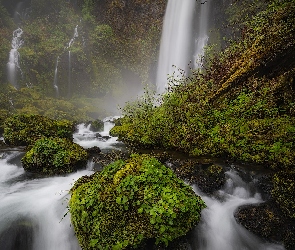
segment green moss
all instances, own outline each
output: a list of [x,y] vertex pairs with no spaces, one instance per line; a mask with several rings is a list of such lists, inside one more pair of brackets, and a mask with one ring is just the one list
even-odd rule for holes
[[104,122],[98,119],[97,119],[91,122],[91,128],[92,130],[100,132],[104,130]]
[[83,249],[124,249],[138,246],[146,240],[151,238],[155,238],[157,244],[162,243],[168,245],[172,240],[185,234],[197,224],[200,218],[200,210],[206,206],[201,198],[195,195],[191,188],[182,181],[177,178],[172,171],[164,166],[155,159],[145,155],[134,155],[129,160],[125,161],[120,160],[105,167],[102,172],[93,174],[92,177],[79,179],[75,184],[71,191],[71,198],[69,204],[72,222],[78,238],[79,242]]
[[37,115],[15,115],[5,120],[4,126],[4,134],[3,134],[5,141],[8,145],[21,146],[33,144],[36,140],[42,137],[59,137],[63,138],[72,139],[72,135],[74,127],[72,122],[65,120],[56,121],[43,116]]
[[82,147],[75,143],[67,139],[61,138],[43,138],[36,141],[32,148],[26,152],[25,156],[21,160],[24,168],[26,171],[45,174],[47,175],[62,174],[69,173],[75,171],[79,168],[86,167],[88,154]]

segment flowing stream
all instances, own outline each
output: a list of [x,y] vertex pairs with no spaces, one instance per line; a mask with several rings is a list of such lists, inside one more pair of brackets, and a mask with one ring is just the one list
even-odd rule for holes
[[[84,175],[89,175],[93,173],[92,164],[88,164],[87,169],[64,176],[46,178],[27,173],[21,168],[20,159],[24,153],[14,149],[7,151],[0,152],[0,250],[80,250],[77,240],[70,222],[70,215],[66,215],[69,196],[68,192],[75,180]],[[227,180],[226,184],[213,198],[199,192],[197,187],[193,186],[195,192],[202,196],[208,207],[203,210],[201,221],[194,231],[190,246],[191,250],[283,250],[283,246],[266,243],[237,224],[233,216],[235,210],[239,205],[262,202],[260,195],[251,184],[242,180],[234,170],[226,172]],[[113,125],[107,118],[103,132],[96,133],[89,130],[89,126],[79,125],[78,130],[74,135],[74,141],[85,147],[99,146],[104,151],[120,148],[121,143],[117,142],[115,138],[109,136],[109,131]]]

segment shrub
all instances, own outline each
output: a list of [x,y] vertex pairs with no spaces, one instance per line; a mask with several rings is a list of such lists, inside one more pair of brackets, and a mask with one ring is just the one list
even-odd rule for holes
[[99,173],[98,172],[89,177],[83,177],[79,179],[71,190],[71,198],[69,204],[72,222],[78,238],[79,242],[83,249],[125,249],[131,247],[137,247],[146,240],[152,238],[156,239],[156,244],[163,243],[166,245],[172,240],[185,234],[197,224],[200,218],[201,209],[206,206],[200,197],[196,196],[192,189],[182,181],[176,177],[174,173],[155,159],[147,155],[132,155],[128,161],[119,160],[105,167],[103,171]]
[[43,138],[36,141],[34,145],[30,150],[26,152],[25,156],[21,159],[24,169],[28,171],[40,173],[51,175],[56,174],[61,174],[73,172],[79,168],[85,167],[87,163],[87,158],[88,154],[82,147],[75,143],[67,139],[61,138]]

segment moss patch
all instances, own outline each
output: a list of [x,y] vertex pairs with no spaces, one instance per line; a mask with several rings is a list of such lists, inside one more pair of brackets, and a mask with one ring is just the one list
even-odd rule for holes
[[45,174],[49,175],[58,174],[63,174],[72,172],[78,169],[86,166],[88,154],[82,147],[75,143],[67,139],[59,138],[43,138],[36,141],[34,145],[30,150],[26,152],[25,156],[21,160],[24,168],[26,171]]

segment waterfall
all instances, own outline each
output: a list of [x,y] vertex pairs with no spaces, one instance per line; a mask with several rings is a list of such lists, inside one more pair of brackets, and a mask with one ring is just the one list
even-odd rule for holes
[[53,86],[56,92],[56,96],[58,99],[59,95],[58,82],[57,78],[58,74],[58,69],[59,57],[58,55],[56,62],[56,64],[54,74],[54,79]]
[[[67,49],[68,51],[68,95],[70,98],[71,92],[71,77],[72,79],[71,72],[72,68],[71,63],[71,51],[70,49],[73,44],[75,40],[78,36],[78,26],[77,24],[74,30],[74,34],[72,38],[70,40],[68,44],[68,46],[64,47],[63,54]],[[59,97],[58,77],[58,66],[61,54],[57,58],[55,66],[53,86],[56,92],[56,97]]]
[[71,51],[69,51],[68,54],[68,97],[72,96],[71,95]]
[[197,69],[202,68],[202,58],[204,55],[204,48],[207,44],[209,38],[208,33],[209,12],[210,6],[210,1],[204,1],[202,5],[201,3],[198,7],[197,21],[198,25],[195,40],[195,45],[193,61],[194,61],[194,69]]
[[[190,68],[200,68],[201,64],[199,59],[203,54],[203,47],[207,44],[208,36],[208,31],[209,1],[200,2],[195,0],[169,0],[166,10],[163,26],[158,63],[157,78],[156,80],[158,93],[164,93],[168,86],[168,77],[172,77],[172,79],[181,79],[182,75],[187,75]],[[191,60],[193,60],[193,65],[190,65]]]
[[7,64],[8,72],[8,82],[12,84],[15,88],[18,88],[17,78],[18,72],[22,74],[22,72],[19,64],[20,56],[18,49],[22,47],[23,43],[24,43],[21,37],[23,33],[23,30],[20,28],[17,29],[13,31],[13,36],[11,44],[12,49],[10,51],[9,56],[9,60]]
[[68,45],[68,51],[69,49],[68,54],[68,95],[70,98],[71,94],[71,89],[72,85],[71,80],[71,53],[70,48],[74,42],[75,40],[78,36],[78,26],[77,24],[74,30],[74,34]]

